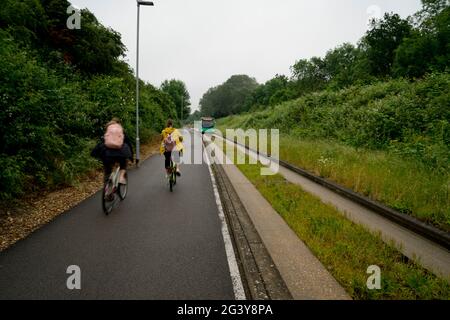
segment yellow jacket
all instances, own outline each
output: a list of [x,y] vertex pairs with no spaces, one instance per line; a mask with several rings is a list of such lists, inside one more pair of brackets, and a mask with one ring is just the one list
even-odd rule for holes
[[183,139],[181,134],[178,129],[171,127],[167,127],[162,131],[161,136],[162,134],[162,139],[160,147],[160,152],[162,155],[165,151],[164,145],[164,141],[167,137],[168,135],[172,134],[172,138],[175,140],[176,144],[176,149],[177,151],[181,151],[185,148],[180,140],[180,136],[182,141],[182,139]]

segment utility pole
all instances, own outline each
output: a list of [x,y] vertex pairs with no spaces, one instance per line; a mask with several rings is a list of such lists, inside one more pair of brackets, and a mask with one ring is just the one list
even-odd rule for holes
[[136,166],[139,166],[140,156],[140,148],[139,127],[139,29],[140,7],[141,5],[148,6],[154,6],[153,2],[137,0],[137,39],[136,62]]

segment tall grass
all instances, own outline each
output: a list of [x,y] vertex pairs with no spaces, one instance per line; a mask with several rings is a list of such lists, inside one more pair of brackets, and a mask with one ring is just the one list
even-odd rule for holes
[[301,140],[285,136],[280,139],[280,158],[300,167],[304,168],[316,174],[334,181],[344,186],[378,201],[382,202],[395,209],[404,213],[410,214],[426,222],[437,226],[450,232],[450,173],[444,173],[434,170],[419,162],[410,160],[388,152],[354,148],[331,141],[315,140]]
[[[404,256],[392,245],[385,243],[378,234],[372,233],[362,226],[354,223],[347,219],[332,206],[324,203],[316,197],[303,190],[300,186],[290,183],[280,175],[270,176],[260,176],[261,165],[242,164],[237,166],[280,215],[297,235],[311,250],[326,268],[346,290],[353,299],[371,300],[382,299],[450,299],[450,284],[444,279],[438,277]],[[373,265],[380,267],[381,273],[381,288],[376,290],[368,289],[366,282],[368,277],[367,268]]]
[[448,90],[450,79],[449,74],[431,75],[424,80],[411,83],[404,80],[394,80],[369,86],[354,87],[336,92],[324,92],[308,95],[299,99],[287,102],[268,109],[246,114],[232,116],[218,120],[218,126],[224,133],[226,128],[273,128],[281,130],[280,155],[282,159],[343,185],[402,212],[409,214],[450,232],[450,94]]
[[[317,198],[304,191],[297,185],[287,182],[282,176],[278,175],[269,177],[260,175],[260,165],[237,165],[294,231],[306,244],[335,278],[347,291],[353,299],[450,299],[450,286],[448,282],[432,274],[420,266],[404,257],[396,248],[383,242],[379,235],[373,234],[363,227],[348,220],[333,207],[322,202]],[[381,268],[381,290],[369,290],[366,283],[368,277],[367,268],[373,264]]]

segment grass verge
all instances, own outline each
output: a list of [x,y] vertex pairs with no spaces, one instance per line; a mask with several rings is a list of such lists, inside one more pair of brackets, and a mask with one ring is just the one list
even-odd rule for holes
[[[299,186],[288,182],[281,175],[265,176],[260,175],[260,164],[256,165],[243,164],[237,166],[283,218],[291,228],[306,244],[322,263],[354,299],[450,299],[450,285],[447,281],[436,276],[404,256],[392,245],[384,243],[379,234],[374,234],[363,227],[354,223],[347,219],[333,207],[322,202],[317,198],[306,192]],[[366,283],[368,277],[367,268],[372,265],[378,265],[381,269],[381,290],[368,290]]]
[[[317,139],[300,139],[283,133],[280,138],[280,159],[307,170],[315,174],[333,181],[399,211],[410,215],[450,233],[450,172],[445,172],[434,170],[419,162],[403,158],[395,154],[384,151],[377,151],[347,146],[337,142]],[[225,126],[221,125],[219,129],[225,134]],[[226,127],[230,127],[228,123]]]

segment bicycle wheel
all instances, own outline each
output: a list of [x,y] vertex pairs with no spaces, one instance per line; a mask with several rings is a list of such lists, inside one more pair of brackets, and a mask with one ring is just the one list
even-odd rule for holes
[[125,173],[125,178],[126,184],[119,184],[118,191],[119,196],[121,200],[124,200],[126,197],[128,189],[128,184],[127,173]]
[[105,214],[108,215],[112,210],[114,205],[115,199],[115,193],[111,191],[113,191],[113,184],[111,180],[109,179],[105,184],[103,188],[102,197],[102,207]]
[[177,177],[176,173],[177,171],[177,167],[178,166],[174,165],[173,170],[173,178],[174,184],[173,182],[174,186],[175,186],[177,182]]
[[170,161],[170,165],[169,182],[169,186],[170,192],[173,192],[174,180],[174,164],[172,158]]

